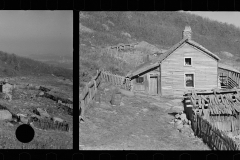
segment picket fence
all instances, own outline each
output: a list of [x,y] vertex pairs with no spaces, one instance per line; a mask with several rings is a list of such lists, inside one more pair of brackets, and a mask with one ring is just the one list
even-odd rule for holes
[[203,139],[203,140],[211,149],[216,150],[239,150],[240,148],[236,142],[233,139],[226,135],[226,133],[220,130],[205,119],[201,118],[203,117],[198,114],[194,116],[194,120],[192,122],[192,127],[194,131],[195,135]]
[[131,90],[131,84],[130,80],[125,78],[125,77],[113,74],[107,71],[102,71],[101,74],[103,81],[104,79],[106,83],[107,82],[117,86],[126,90]]

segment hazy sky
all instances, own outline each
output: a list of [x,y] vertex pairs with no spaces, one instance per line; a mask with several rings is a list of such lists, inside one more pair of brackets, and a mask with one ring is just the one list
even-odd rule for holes
[[0,50],[19,55],[40,54],[38,53],[47,54],[62,54],[73,55],[73,11],[0,11]]
[[240,28],[240,12],[189,12],[191,13],[199,15],[203,17],[206,17],[212,20],[216,20],[221,22],[225,22],[226,23],[235,25],[235,26]]

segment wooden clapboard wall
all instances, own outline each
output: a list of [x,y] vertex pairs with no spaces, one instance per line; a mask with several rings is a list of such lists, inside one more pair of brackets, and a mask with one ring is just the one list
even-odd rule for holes
[[138,83],[136,82],[136,78],[138,78],[138,76],[135,77],[131,80],[133,88],[133,91],[138,92],[143,92],[148,94],[149,93],[150,81],[150,75],[154,75],[156,76],[158,81],[155,85],[157,92],[157,94],[160,94],[160,85],[159,80],[160,82],[160,76],[159,67],[155,68],[154,68],[146,72],[139,75],[139,76],[144,78],[144,81],[142,83]]
[[[186,43],[185,43],[177,49],[163,61],[162,60],[161,67],[161,72],[162,70],[161,77],[162,95],[183,95],[185,91],[190,90],[192,89],[190,89],[185,87],[184,77],[184,73],[194,73],[195,85],[194,89],[206,90],[211,89],[212,89],[218,86],[217,81],[218,76],[217,73],[217,60],[209,56],[209,55],[202,51]],[[184,57],[191,57],[192,59],[192,66],[184,66]]]

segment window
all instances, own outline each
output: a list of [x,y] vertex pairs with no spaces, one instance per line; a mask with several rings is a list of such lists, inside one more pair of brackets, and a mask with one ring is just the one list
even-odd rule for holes
[[140,77],[136,78],[136,83],[142,83],[144,81],[144,77]]
[[185,74],[185,86],[188,87],[194,87],[194,74]]
[[184,65],[187,66],[191,66],[192,64],[191,58],[185,58]]

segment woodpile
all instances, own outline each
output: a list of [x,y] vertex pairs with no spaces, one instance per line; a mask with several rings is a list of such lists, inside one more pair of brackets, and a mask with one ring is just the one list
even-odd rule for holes
[[30,122],[32,122],[33,125],[37,128],[45,130],[54,130],[65,131],[69,131],[69,124],[67,122],[63,121],[64,122],[55,121],[52,119],[45,118],[43,119],[39,119],[35,117],[33,118],[32,119],[31,117]]
[[[216,149],[223,150],[227,149],[228,150],[235,150],[239,148],[237,144],[236,140],[238,140],[238,144],[240,144],[240,135],[239,137],[240,131],[240,94],[238,90],[224,91],[219,91],[213,90],[213,93],[195,93],[194,91],[186,96],[185,102],[191,101],[191,105],[187,104],[187,108],[192,105],[192,111],[193,115],[191,120],[192,122],[192,126],[194,131],[198,136],[203,138],[209,145]],[[216,144],[210,144],[214,142]]]
[[219,129],[223,131],[233,132],[239,130],[240,130],[240,95],[237,93],[218,94],[202,95],[198,95],[193,93],[191,97],[188,98],[190,98],[193,105],[193,111],[209,121],[215,126]]

